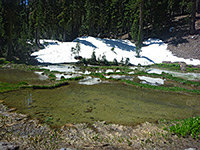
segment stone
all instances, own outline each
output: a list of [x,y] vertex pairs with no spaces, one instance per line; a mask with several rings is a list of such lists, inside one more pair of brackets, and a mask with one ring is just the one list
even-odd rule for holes
[[9,111],[10,112],[16,111],[18,109],[14,108],[10,108]]
[[19,150],[19,146],[15,144],[11,143],[4,142],[0,142],[0,150]]
[[179,62],[181,72],[182,71],[186,71],[186,63],[180,62]]
[[164,61],[161,63],[167,64],[171,64],[173,62],[169,61]]
[[188,149],[183,149],[186,150],[198,150],[195,148],[186,148]]

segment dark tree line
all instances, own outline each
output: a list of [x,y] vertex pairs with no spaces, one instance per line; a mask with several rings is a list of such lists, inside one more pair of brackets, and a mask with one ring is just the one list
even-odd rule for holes
[[[131,33],[131,38],[138,42],[139,47],[144,36],[160,31],[164,28],[168,28],[170,25],[171,17],[177,15],[186,14],[190,15],[190,31],[193,35],[195,32],[195,13],[200,11],[200,0],[119,0],[42,0],[0,0],[0,57],[10,57],[14,55],[18,56],[29,51],[34,47],[41,47],[39,40],[40,38],[56,39],[64,41],[70,41],[78,36],[87,35],[105,37],[115,37],[127,33]],[[28,44],[27,42],[34,44],[32,45]]]

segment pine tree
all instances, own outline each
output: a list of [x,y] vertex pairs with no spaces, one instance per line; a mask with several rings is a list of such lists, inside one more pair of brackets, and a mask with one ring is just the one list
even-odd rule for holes
[[45,3],[41,0],[33,0],[32,2],[31,0],[30,8],[31,6],[30,10],[31,8],[29,23],[30,28],[29,29],[34,32],[33,33],[35,42],[35,44],[39,47],[41,47],[39,40],[41,35],[44,30],[45,26],[45,10],[42,10],[45,8],[43,4]]
[[191,13],[190,26],[190,34],[195,34],[196,32],[195,26],[196,18],[196,0],[192,0],[192,2],[191,6],[192,4],[191,9]]
[[4,26],[3,17],[4,11],[2,3],[2,1],[0,1],[0,57],[4,56],[3,55],[4,43],[5,33]]

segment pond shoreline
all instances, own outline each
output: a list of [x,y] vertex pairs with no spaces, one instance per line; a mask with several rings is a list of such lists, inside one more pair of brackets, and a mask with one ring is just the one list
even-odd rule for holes
[[96,122],[92,124],[80,123],[82,124],[67,124],[57,129],[51,129],[48,125],[44,124],[40,124],[38,120],[30,119],[29,116],[21,114],[15,112],[15,109],[11,108],[8,108],[2,104],[0,104],[0,130],[1,128],[0,137],[0,142],[6,143],[14,146],[19,147],[19,150],[24,149],[32,149],[30,150],[39,149],[54,149],[69,148],[73,150],[84,149],[91,149],[89,150],[98,149],[140,149],[181,149],[194,148],[198,149],[200,146],[200,142],[191,138],[191,137],[184,138],[173,135],[169,132],[162,129],[167,126],[167,122],[159,122],[155,124],[146,122],[136,126],[126,126],[114,124],[108,124],[104,121],[100,122]]

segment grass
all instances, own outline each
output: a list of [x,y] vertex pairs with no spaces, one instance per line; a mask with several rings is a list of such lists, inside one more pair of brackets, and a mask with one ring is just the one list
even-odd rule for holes
[[7,83],[0,83],[0,93],[5,92],[6,92],[19,89],[20,85],[18,84],[15,85]]
[[[60,87],[65,85],[69,85],[69,83],[67,82],[60,82],[55,84],[49,85],[33,85],[28,87],[30,88],[37,89],[52,89]],[[27,87],[25,86],[24,88],[29,88]]]
[[[179,92],[186,92],[200,94],[200,90],[192,89],[188,89],[180,87],[169,87],[161,86],[157,86],[146,84],[136,82],[128,80],[124,80],[111,78],[111,80],[124,82],[124,83],[136,86],[137,87],[143,88],[147,88],[151,89],[164,91]],[[200,83],[198,82],[190,81],[175,77],[172,76],[172,75],[165,73],[161,74],[163,75],[156,74],[152,73],[154,74],[149,74],[145,72],[140,72],[142,71],[138,72],[134,75],[144,75],[156,77],[161,77],[166,79],[170,79],[174,81],[176,81],[183,84],[187,84],[191,85],[200,86]],[[102,74],[104,73],[92,73],[89,75],[98,77],[102,79],[106,79],[104,75]],[[111,74],[118,74],[123,75],[123,73],[119,73],[121,72],[117,73],[108,73]]]
[[84,69],[86,69],[90,71],[96,70],[94,71],[99,70],[105,70],[109,69],[116,70],[120,70],[122,72],[127,73],[133,70],[128,67],[130,66],[84,66],[83,70]]
[[166,73],[163,72],[160,76],[160,74],[151,73],[147,73],[142,71],[139,71],[134,74],[136,75],[142,75],[154,77],[158,77],[170,80],[175,81],[182,84],[192,85],[196,86],[200,86],[200,82],[198,82],[187,80],[181,78],[175,77],[170,74]]
[[186,92],[200,94],[200,90],[198,90],[192,89],[192,90],[179,87],[169,87],[159,86],[155,86],[147,84],[138,83],[133,81],[127,80],[121,80],[121,81],[126,83],[129,84],[133,85],[137,87],[144,88],[148,88],[156,90],[168,91],[175,92]]
[[[158,64],[152,65],[160,68],[167,68],[171,70],[180,71],[180,65],[177,63],[168,63],[170,64],[164,63],[160,63],[162,64]],[[200,68],[195,68],[194,66],[190,65],[186,65],[186,72],[200,72]]]

